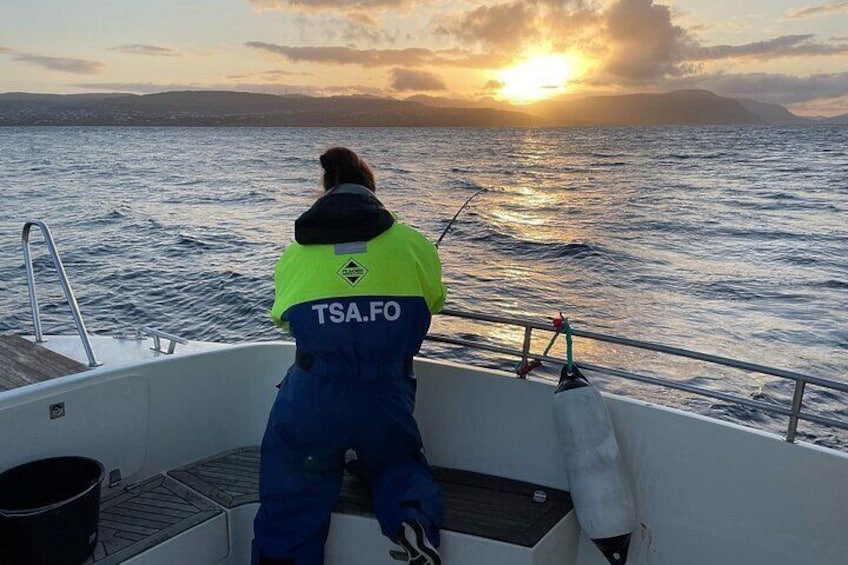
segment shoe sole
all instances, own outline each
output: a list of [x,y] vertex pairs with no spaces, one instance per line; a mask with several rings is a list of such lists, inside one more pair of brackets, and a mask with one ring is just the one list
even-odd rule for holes
[[[420,557],[427,559],[426,565],[442,565],[441,557],[437,551],[430,543],[426,536],[423,527],[417,522],[411,523],[405,522],[404,525],[409,527],[414,534],[415,538],[414,542],[410,541],[405,535],[401,536],[401,544],[406,550],[410,558],[409,562],[413,563]],[[404,528],[404,535],[406,532],[406,528]]]

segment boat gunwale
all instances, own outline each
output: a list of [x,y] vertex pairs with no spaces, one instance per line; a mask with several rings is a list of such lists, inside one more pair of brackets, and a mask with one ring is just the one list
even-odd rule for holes
[[[794,382],[794,390],[790,407],[753,400],[669,379],[644,375],[624,370],[586,363],[580,363],[581,367],[598,373],[653,385],[665,387],[720,400],[789,418],[784,438],[788,443],[795,443],[799,420],[829,427],[848,431],[848,421],[843,421],[803,411],[805,389],[807,384],[842,393],[848,393],[848,383],[728,358],[670,346],[576,329],[571,329],[572,335],[592,340],[605,342],[725,366],[736,369],[773,376]],[[539,330],[551,333],[559,333],[552,323],[544,324],[532,320],[448,309],[444,309],[440,314],[467,320],[513,326],[524,329],[524,342],[521,350],[435,334],[431,334],[426,337],[428,341],[477,349],[519,357],[526,363],[530,359],[563,365],[569,361],[546,353],[537,355],[530,352],[532,330]]]

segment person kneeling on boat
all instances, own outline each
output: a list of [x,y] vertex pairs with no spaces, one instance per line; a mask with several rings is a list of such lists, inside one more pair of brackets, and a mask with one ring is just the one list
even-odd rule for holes
[[281,327],[288,326],[297,343],[296,363],[288,370],[273,406],[261,447],[260,484],[260,507],[254,523],[253,565],[322,565],[331,515],[342,485],[346,450],[354,449],[371,494],[382,533],[405,548],[413,565],[441,565],[438,550],[442,508],[438,487],[423,454],[421,437],[413,413],[416,385],[412,362],[429,328],[432,314],[441,310],[446,296],[436,247],[414,229],[397,221],[376,197],[374,177],[368,165],[349,149],[336,147],[320,156],[325,193],[295,223],[295,240],[280,258],[275,270],[276,297],[270,317]]

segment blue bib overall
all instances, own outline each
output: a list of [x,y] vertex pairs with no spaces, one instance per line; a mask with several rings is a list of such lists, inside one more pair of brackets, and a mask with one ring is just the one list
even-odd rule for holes
[[[273,406],[261,447],[260,507],[254,523],[253,564],[322,565],[330,518],[342,484],[346,451],[355,450],[360,468],[370,490],[376,514],[383,534],[396,541],[403,520],[415,520],[423,525],[432,543],[438,544],[442,510],[438,489],[423,454],[421,437],[413,415],[416,385],[411,363],[429,327],[431,314],[441,310],[445,294],[436,248],[415,230],[395,221],[365,188],[342,184],[348,189],[322,198],[298,222],[321,228],[322,214],[331,216],[336,227],[340,209],[345,215],[367,207],[369,216],[356,234],[333,234],[303,228],[278,262],[275,274],[276,298],[271,317],[280,326],[289,326],[298,346],[296,362],[286,373]],[[362,226],[371,226],[372,233],[361,233]]]

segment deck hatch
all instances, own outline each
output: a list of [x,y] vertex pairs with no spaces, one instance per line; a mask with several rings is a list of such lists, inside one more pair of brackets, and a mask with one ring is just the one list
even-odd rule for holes
[[149,549],[218,515],[223,511],[180,483],[163,475],[158,475],[136,486],[105,497],[101,503],[98,541],[93,557],[84,564],[111,565],[120,563]]

